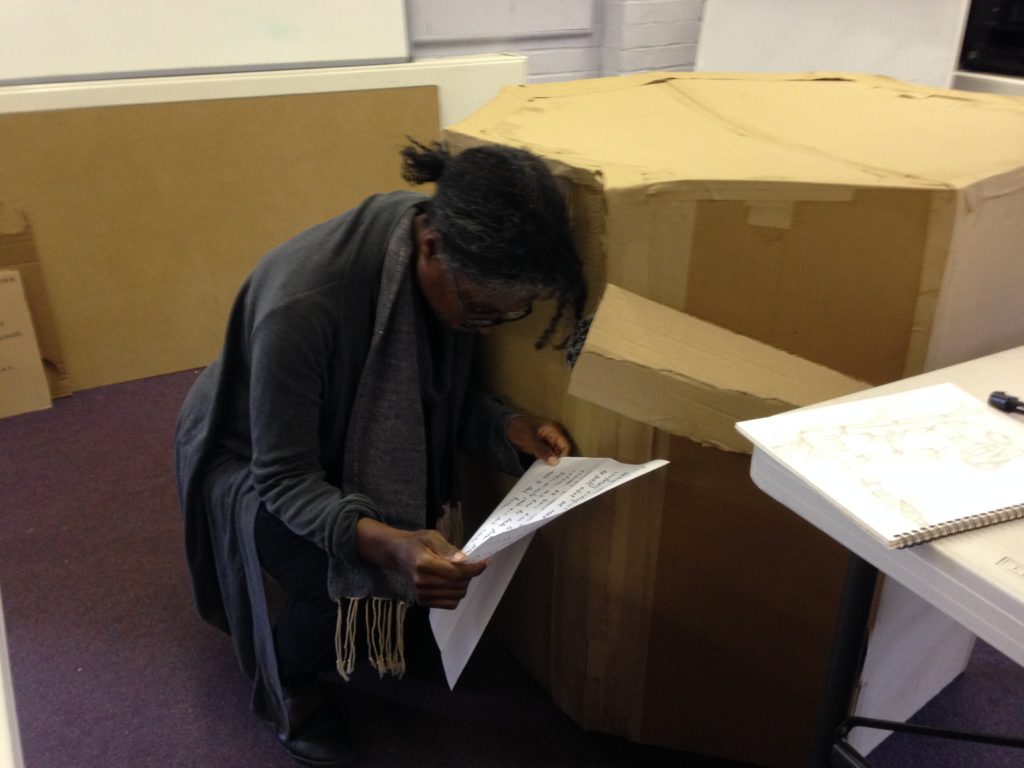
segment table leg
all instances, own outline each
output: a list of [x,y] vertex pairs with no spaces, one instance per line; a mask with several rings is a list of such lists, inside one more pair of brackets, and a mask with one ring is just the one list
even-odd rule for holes
[[848,560],[827,672],[824,702],[810,764],[814,768],[828,768],[838,728],[849,715],[852,696],[862,668],[868,633],[868,621],[872,605],[877,578],[877,569],[858,556],[851,553]]

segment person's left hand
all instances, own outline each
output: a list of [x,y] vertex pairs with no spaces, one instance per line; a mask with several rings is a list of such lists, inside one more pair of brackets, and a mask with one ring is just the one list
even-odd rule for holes
[[571,449],[571,441],[565,429],[560,425],[550,420],[520,414],[508,422],[506,432],[508,439],[517,450],[542,460],[551,465],[556,465],[561,457],[568,455]]

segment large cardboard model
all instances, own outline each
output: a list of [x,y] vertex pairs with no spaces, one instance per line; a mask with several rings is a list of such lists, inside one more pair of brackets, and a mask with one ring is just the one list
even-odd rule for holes
[[486,140],[524,147],[543,155],[569,179],[595,281],[607,280],[651,299],[875,384],[1012,346],[1024,333],[1024,313],[1006,311],[1019,299],[1024,280],[1018,257],[1024,232],[1024,99],[919,87],[884,78],[843,75],[721,75],[662,73],[513,88],[447,132],[458,147]]
[[[505,640],[562,707],[583,726],[644,741],[769,766],[806,765],[818,723],[845,561],[844,550],[757,491],[749,479],[749,459],[725,427],[739,413],[796,406],[1024,343],[1024,314],[1016,310],[1024,285],[1019,250],[1024,238],[1024,100],[915,87],[884,78],[849,75],[652,74],[512,88],[445,134],[456,150],[490,142],[527,148],[541,155],[566,183],[576,239],[584,254],[597,319],[573,378],[559,353],[530,348],[546,319],[543,314],[495,333],[485,345],[482,373],[491,388],[521,409],[563,419],[584,455],[609,455],[629,462],[668,457],[672,465],[547,528],[536,538],[496,620]],[[481,504],[496,496],[482,481],[471,488]]]

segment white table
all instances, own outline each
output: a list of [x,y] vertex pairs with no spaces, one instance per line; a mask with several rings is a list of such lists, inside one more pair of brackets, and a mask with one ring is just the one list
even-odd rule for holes
[[[847,548],[852,555],[839,632],[857,636],[838,637],[830,677],[830,711],[822,718],[828,731],[846,717],[860,652],[876,569],[897,581],[1024,667],[1024,519],[944,538],[908,549],[888,549],[822,496],[805,484],[779,482],[780,466],[768,455],[755,447],[751,465],[751,478],[761,489]],[[985,401],[993,390],[1004,390],[1024,397],[1024,346],[860,392],[832,402],[865,398],[950,381]],[[827,765],[827,754],[823,746],[816,751],[816,763]],[[829,734],[823,734],[821,744],[831,740]]]
[[15,713],[9,661],[7,651],[5,628],[3,618],[2,601],[0,601],[0,768],[21,768],[23,764],[22,760],[19,735]]

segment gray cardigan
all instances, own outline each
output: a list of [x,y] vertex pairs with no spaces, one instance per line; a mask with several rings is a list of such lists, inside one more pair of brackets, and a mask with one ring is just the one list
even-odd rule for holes
[[[253,536],[255,514],[260,505],[339,561],[356,562],[355,524],[361,516],[383,519],[373,499],[357,492],[345,495],[341,489],[345,442],[357,386],[369,351],[384,254],[396,225],[410,209],[428,199],[412,192],[395,192],[370,198],[356,209],[309,229],[266,255],[243,286],[232,309],[222,353],[198,378],[181,409],[175,441],[175,458],[188,561],[196,606],[203,619],[232,634],[241,666],[254,681],[254,710],[279,709],[280,697],[272,639]],[[463,402],[446,404],[461,449],[489,458],[496,467],[513,475],[523,469],[503,430],[514,413],[496,401],[471,391]],[[467,380],[474,336],[456,333],[457,376]]]

